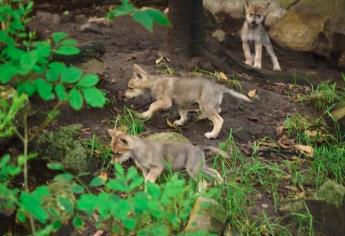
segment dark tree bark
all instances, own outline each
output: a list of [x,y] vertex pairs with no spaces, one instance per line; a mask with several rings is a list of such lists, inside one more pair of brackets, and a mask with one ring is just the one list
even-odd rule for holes
[[169,32],[168,42],[168,46],[170,53],[181,56],[185,56],[190,57],[199,56],[203,47],[205,43],[204,21],[203,2],[202,0],[169,0],[169,18],[172,26]]

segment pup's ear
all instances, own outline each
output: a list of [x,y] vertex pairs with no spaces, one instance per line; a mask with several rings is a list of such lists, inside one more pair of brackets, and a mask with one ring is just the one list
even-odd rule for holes
[[136,64],[135,65],[134,63],[133,68],[134,73],[142,74],[146,75],[147,73],[143,68]]
[[114,137],[115,135],[115,130],[113,129],[108,129],[107,131],[110,137]]
[[264,7],[265,10],[267,10],[271,4],[270,0],[269,2],[266,3]]
[[251,5],[251,1],[249,0],[245,0],[245,9],[247,10],[250,5]]

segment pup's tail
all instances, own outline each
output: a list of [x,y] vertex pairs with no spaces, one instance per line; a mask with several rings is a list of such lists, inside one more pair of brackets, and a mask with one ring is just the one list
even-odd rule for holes
[[247,96],[237,92],[231,89],[227,89],[223,92],[228,93],[234,97],[245,101],[247,102],[251,102],[251,101]]
[[209,151],[213,152],[222,156],[225,158],[231,158],[226,152],[214,146],[205,146],[201,148],[205,151],[209,150],[207,151]]

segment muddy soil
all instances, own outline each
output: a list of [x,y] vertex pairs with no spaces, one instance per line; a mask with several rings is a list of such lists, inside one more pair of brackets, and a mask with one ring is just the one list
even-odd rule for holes
[[[148,97],[140,98],[129,101],[124,99],[123,93],[126,88],[128,80],[131,76],[133,63],[141,64],[154,73],[160,73],[155,68],[155,61],[164,50],[166,44],[167,28],[156,27],[153,34],[148,32],[128,17],[122,17],[113,22],[110,27],[99,26],[99,32],[81,32],[80,27],[83,22],[77,22],[73,19],[56,24],[48,20],[43,21],[38,18],[34,18],[30,27],[39,32],[42,37],[48,36],[54,31],[64,31],[70,33],[71,37],[75,38],[83,45],[93,43],[99,43],[104,46],[105,52],[101,59],[104,63],[105,71],[100,75],[102,79],[100,85],[105,91],[110,101],[108,105],[102,109],[84,109],[80,112],[75,112],[66,106],[62,108],[62,114],[54,126],[76,123],[81,123],[91,129],[90,134],[94,133],[106,139],[106,129],[111,127],[115,117],[125,106],[141,112],[147,109],[152,100]],[[221,114],[224,119],[223,129],[218,139],[214,140],[208,140],[202,135],[213,128],[209,121],[196,121],[193,116],[189,122],[181,129],[181,133],[187,137],[195,144],[216,144],[224,140],[227,136],[229,128],[233,130],[234,137],[238,143],[247,143],[267,136],[275,138],[275,127],[282,123],[288,114],[296,111],[305,109],[298,106],[286,95],[290,91],[286,91],[287,86],[273,79],[268,81],[259,73],[252,70],[248,70],[233,63],[225,57],[224,70],[228,75],[235,75],[241,80],[242,92],[246,94],[249,90],[256,89],[259,99],[255,99],[252,103],[246,103],[235,99],[229,96],[224,97]],[[328,63],[312,56],[278,50],[278,57],[285,72],[291,74],[291,78],[295,75],[311,75],[315,78],[331,79],[339,77],[341,72],[330,68]],[[226,52],[242,59],[243,55],[240,42],[235,36],[228,36],[224,44],[220,44],[210,37],[211,31],[216,28],[213,24],[208,31],[208,43],[210,50],[214,52],[213,44],[222,58]],[[150,120],[145,123],[146,132],[158,132],[171,130],[166,123],[167,119],[172,120],[179,117],[175,108],[170,110],[158,113]],[[94,10],[86,9],[86,17],[103,14],[105,10]],[[269,58],[265,57],[263,63],[265,71],[269,71],[271,66]],[[231,35],[235,29],[239,28],[239,22],[232,22],[229,26],[233,30],[227,30]],[[82,10],[78,9],[75,14],[72,10],[71,15],[83,14]]]

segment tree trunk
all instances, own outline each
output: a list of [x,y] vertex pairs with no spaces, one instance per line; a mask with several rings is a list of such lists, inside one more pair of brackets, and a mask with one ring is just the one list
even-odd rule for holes
[[168,41],[168,46],[170,53],[175,55],[191,57],[195,56],[199,56],[202,49],[205,43],[204,21],[203,2],[202,0],[169,0],[169,18],[172,26],[169,32]]

